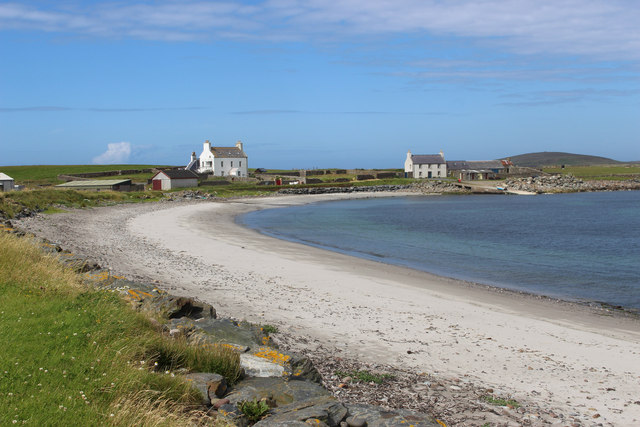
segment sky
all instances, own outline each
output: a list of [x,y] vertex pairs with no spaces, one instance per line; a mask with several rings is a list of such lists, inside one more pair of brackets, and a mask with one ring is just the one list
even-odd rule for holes
[[251,167],[280,168],[402,168],[408,150],[415,154],[444,153],[447,160],[485,160],[538,151],[558,151],[604,156],[623,161],[640,160],[640,4],[635,0],[451,0],[354,0],[142,1],[0,1],[0,165],[43,164],[187,164],[192,150],[199,154],[206,139],[216,146],[232,146],[241,139]]

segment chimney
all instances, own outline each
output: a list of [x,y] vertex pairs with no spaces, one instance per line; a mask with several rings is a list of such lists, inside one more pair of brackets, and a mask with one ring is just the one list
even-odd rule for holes
[[196,153],[194,152],[192,152],[191,157],[191,161],[197,160],[196,159]]
[[240,150],[243,151],[243,144],[239,139],[236,143],[236,147]]
[[203,151],[206,152],[211,151],[211,145],[209,140],[206,140],[203,144]]
[[442,150],[441,149],[439,153],[440,155],[444,160],[444,154]]
[[408,149],[407,155],[407,159],[410,159],[412,155],[411,151],[409,150]]

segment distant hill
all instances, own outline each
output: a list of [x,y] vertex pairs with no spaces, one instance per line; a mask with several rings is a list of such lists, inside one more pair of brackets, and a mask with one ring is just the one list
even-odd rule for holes
[[621,164],[621,162],[608,158],[602,157],[568,153],[562,152],[538,152],[511,156],[509,157],[514,165],[528,167],[539,168],[547,166],[561,165],[574,166],[607,165]]

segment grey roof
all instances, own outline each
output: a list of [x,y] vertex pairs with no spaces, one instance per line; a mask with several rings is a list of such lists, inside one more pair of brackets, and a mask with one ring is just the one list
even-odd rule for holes
[[[171,179],[197,179],[198,175],[191,170],[177,169],[172,169],[170,170],[162,170],[157,173],[163,173]],[[158,174],[154,175],[154,179],[155,178]]]
[[449,170],[480,170],[501,169],[506,168],[501,160],[475,161],[457,161],[446,161],[448,171]]
[[470,167],[467,161],[460,160],[456,160],[454,161],[446,161],[447,169],[450,170],[463,170],[470,169]]
[[445,164],[444,157],[438,154],[433,155],[412,155],[411,157],[413,164]]
[[108,187],[116,185],[131,184],[131,179],[122,179],[120,180],[88,180],[72,181],[57,185],[55,187],[72,188],[95,187]]
[[236,147],[211,147],[211,151],[216,158],[248,158],[244,151]]

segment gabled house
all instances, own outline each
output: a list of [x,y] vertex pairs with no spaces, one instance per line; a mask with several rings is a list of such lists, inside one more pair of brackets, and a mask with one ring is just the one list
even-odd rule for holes
[[413,155],[409,149],[404,166],[405,173],[405,177],[418,178],[443,178],[447,176],[447,167],[442,150],[439,154],[419,155]]
[[488,160],[486,161],[447,161],[447,170],[452,177],[463,180],[474,180],[493,179],[497,178],[499,174],[509,173],[510,167],[513,165],[510,160]]
[[10,191],[14,189],[15,185],[14,179],[9,176],[5,174],[0,172],[0,191]]
[[203,150],[198,158],[194,151],[191,156],[191,160],[185,169],[200,173],[207,173],[218,176],[247,177],[248,158],[243,149],[243,143],[239,140],[234,147],[212,147],[208,139],[203,145]]
[[175,169],[171,170],[161,170],[152,177],[152,190],[168,190],[177,188],[196,187],[198,186],[198,176],[195,172],[188,170],[178,170]]

